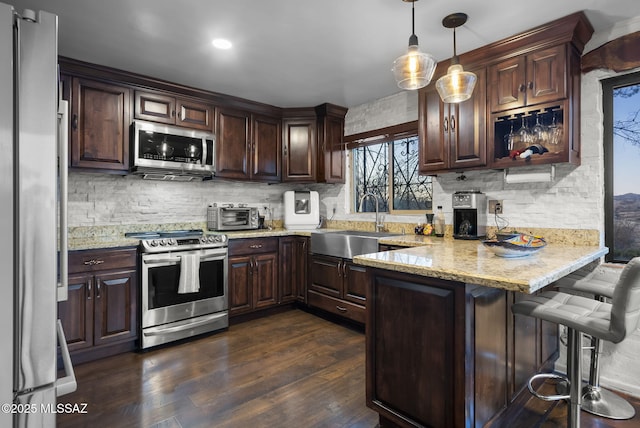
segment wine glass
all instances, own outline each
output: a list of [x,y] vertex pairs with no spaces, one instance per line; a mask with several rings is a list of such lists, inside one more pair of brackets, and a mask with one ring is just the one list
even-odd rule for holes
[[532,141],[532,134],[527,126],[526,121],[524,114],[521,117],[521,127],[516,133],[517,138],[516,139],[516,143],[518,143],[518,146],[513,148],[517,150],[522,150],[529,146]]
[[548,141],[548,128],[540,123],[540,114],[536,112],[536,122],[534,126],[531,131],[533,143],[537,143],[543,145],[545,145]]
[[516,136],[514,132],[513,126],[514,124],[512,119],[510,122],[510,129],[509,133],[504,136],[504,140],[507,152],[509,152],[514,149],[513,148]]
[[552,118],[552,122],[550,126],[549,124],[548,131],[549,137],[548,137],[550,144],[557,145],[561,142],[563,134],[563,129],[562,124],[557,124],[556,114],[554,111]]

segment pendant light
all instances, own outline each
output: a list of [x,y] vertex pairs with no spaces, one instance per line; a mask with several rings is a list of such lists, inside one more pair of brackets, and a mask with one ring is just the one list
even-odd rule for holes
[[420,52],[418,46],[418,39],[415,33],[415,21],[414,4],[416,0],[403,0],[403,2],[412,2],[412,34],[409,39],[408,49],[407,53],[397,58],[394,62],[392,70],[396,81],[400,89],[413,90],[421,88],[429,84],[436,68],[436,62],[434,57],[428,54]]
[[460,103],[470,98],[477,80],[477,76],[473,73],[464,71],[462,65],[459,64],[459,59],[456,53],[456,40],[455,29],[464,24],[467,20],[467,15],[463,13],[455,13],[445,17],[442,22],[443,26],[447,28],[453,28],[453,56],[451,60],[451,64],[448,69],[447,74],[438,79],[436,83],[436,88],[441,98],[444,103]]

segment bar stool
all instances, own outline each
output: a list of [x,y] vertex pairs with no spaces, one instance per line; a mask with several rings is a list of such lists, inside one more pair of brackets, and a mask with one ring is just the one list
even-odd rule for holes
[[[599,358],[602,351],[602,341],[598,338],[592,336],[590,342],[590,363],[588,383],[582,389],[582,399],[581,410],[606,418],[620,420],[633,418],[635,411],[634,407],[626,400],[613,392],[600,387],[600,369]],[[597,300],[603,302],[612,297],[619,274],[608,270],[595,270],[585,275],[577,272],[567,276],[556,282],[557,287],[570,293],[579,292],[590,294]]]
[[548,291],[530,297],[512,305],[512,313],[530,316],[543,320],[556,323],[567,327],[568,340],[567,349],[567,375],[565,379],[569,385],[569,395],[543,396],[535,391],[532,385],[533,379],[546,378],[564,378],[554,374],[539,374],[532,377],[528,384],[529,390],[539,398],[551,400],[568,399],[567,427],[580,428],[580,412],[582,400],[581,386],[582,380],[581,365],[582,333],[618,344],[629,334],[633,333],[637,327],[640,316],[640,257],[635,257],[625,266],[615,286],[611,303],[601,302],[596,300],[557,291]]

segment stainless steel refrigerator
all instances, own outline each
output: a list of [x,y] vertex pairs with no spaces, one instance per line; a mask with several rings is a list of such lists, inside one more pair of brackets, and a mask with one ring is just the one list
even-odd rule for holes
[[[64,103],[59,102],[57,59],[57,16],[48,13],[27,11],[17,13],[10,5],[0,3],[0,234],[5,237],[1,240],[0,269],[0,379],[0,427],[55,427],[57,395],[76,389],[63,332],[57,319],[58,294],[65,299],[66,267],[66,139],[58,133],[66,123],[66,119],[58,120],[59,109]],[[57,380],[57,346],[59,342],[68,376]]]

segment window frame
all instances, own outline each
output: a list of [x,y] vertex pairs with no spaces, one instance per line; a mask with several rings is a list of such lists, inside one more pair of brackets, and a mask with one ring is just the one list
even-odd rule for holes
[[614,225],[614,135],[613,129],[614,119],[614,99],[613,94],[615,89],[621,87],[635,85],[640,85],[640,70],[630,73],[601,80],[602,88],[603,114],[603,125],[604,133],[603,137],[604,173],[604,232],[605,244],[610,250],[605,257],[605,262],[616,263],[622,263],[626,264],[628,261],[624,259],[619,259],[615,258]]
[[[356,148],[369,145],[375,145],[383,143],[392,143],[403,138],[418,137],[418,120],[392,126],[356,134],[345,136],[346,149],[350,152]],[[388,157],[391,161],[388,167],[388,173],[391,178],[388,183],[387,191],[389,196],[389,202],[388,204],[389,210],[385,212],[392,215],[418,215],[433,212],[433,208],[431,211],[422,209],[416,210],[393,210],[393,180],[394,174],[393,145],[389,144],[389,152]],[[358,213],[356,209],[356,199],[354,189],[353,174],[352,172],[350,189],[351,195],[351,201],[350,206],[352,213]],[[355,158],[350,154],[351,171],[355,171]]]

